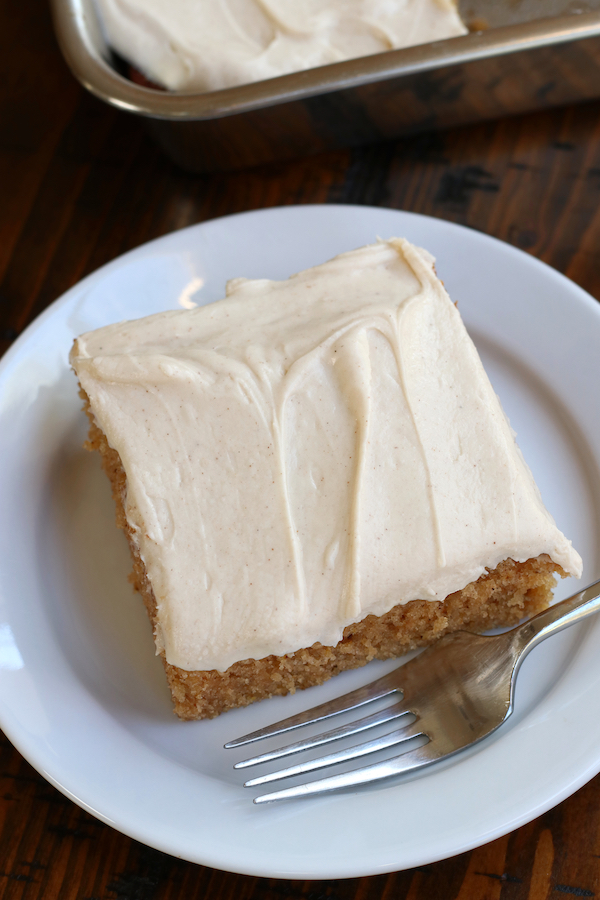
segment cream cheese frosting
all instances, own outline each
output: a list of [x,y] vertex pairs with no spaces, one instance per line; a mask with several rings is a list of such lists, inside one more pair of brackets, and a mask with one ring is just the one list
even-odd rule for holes
[[226,669],[238,660],[291,653],[313,644],[336,645],[346,626],[415,599],[443,600],[507,558],[523,561],[545,553],[572,575],[581,575],[581,560],[547,511],[463,322],[435,273],[432,256],[402,239],[390,239],[343,255],[282,282],[238,279],[229,283],[225,299],[190,311],[171,311],[85,333],[76,341],[70,358],[97,421],[121,459],[127,476],[126,514],[153,587],[158,609],[157,647],[172,664],[188,670]]
[[172,90],[209,91],[257,81],[326,64],[460,35],[466,32],[453,0],[96,0],[108,43],[152,80]]

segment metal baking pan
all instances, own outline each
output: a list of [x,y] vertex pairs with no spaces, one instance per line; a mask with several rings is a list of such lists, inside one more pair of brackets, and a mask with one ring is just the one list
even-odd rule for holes
[[136,85],[119,72],[118,62],[104,41],[92,0],[51,0],[56,35],[67,63],[84,86],[107,103],[146,118],[152,134],[171,159],[188,171],[207,172],[243,167],[483,120],[600,97],[600,0],[577,4],[563,0],[466,0],[460,4],[464,20],[475,30],[465,36],[329,65],[260,82],[207,93],[166,92]]

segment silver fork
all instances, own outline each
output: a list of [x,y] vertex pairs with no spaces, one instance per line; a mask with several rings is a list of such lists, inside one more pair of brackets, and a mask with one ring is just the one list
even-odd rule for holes
[[233,768],[243,769],[327,745],[391,722],[398,726],[379,737],[247,781],[245,787],[254,787],[294,776],[305,775],[323,768],[361,758],[378,751],[396,748],[399,752],[391,758],[366,766],[256,797],[253,803],[263,803],[331,792],[376,782],[438,762],[475,743],[497,729],[512,714],[515,679],[524,658],[540,642],[600,610],[600,585],[598,581],[507,632],[494,636],[485,636],[462,632],[447,635],[413,659],[370,684],[323,704],[227,743],[225,749],[236,748],[298,729],[362,707],[376,700],[401,693],[403,698],[378,711],[326,732],[238,762]]

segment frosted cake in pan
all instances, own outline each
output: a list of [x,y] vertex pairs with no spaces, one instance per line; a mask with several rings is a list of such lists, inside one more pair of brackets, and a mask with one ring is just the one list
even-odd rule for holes
[[258,81],[327,64],[465,34],[467,30],[460,18],[453,0],[96,0],[106,37],[111,47],[150,80],[171,90],[209,91]]

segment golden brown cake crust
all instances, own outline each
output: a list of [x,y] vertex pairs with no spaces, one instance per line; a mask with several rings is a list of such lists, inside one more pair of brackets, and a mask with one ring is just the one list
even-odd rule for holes
[[[163,660],[177,715],[183,719],[210,718],[230,709],[275,695],[283,695],[321,683],[342,671],[361,666],[373,660],[399,657],[411,649],[431,643],[446,633],[458,630],[481,631],[512,624],[545,608],[552,598],[556,574],[565,575],[564,571],[546,555],[520,563],[507,559],[463,589],[450,595],[443,601],[417,600],[398,605],[381,617],[369,616],[359,623],[347,627],[341,642],[335,648],[317,644],[282,657],[270,656],[260,660],[248,659],[235,663],[226,671],[186,671]],[[143,598],[154,629],[156,625],[156,604],[153,592],[125,515],[126,476],[118,453],[110,447],[103,432],[96,424],[85,391],[81,390],[85,411],[91,423],[86,449],[99,451],[104,469],[110,480],[116,507],[117,525],[126,533],[133,562],[132,584]]]

